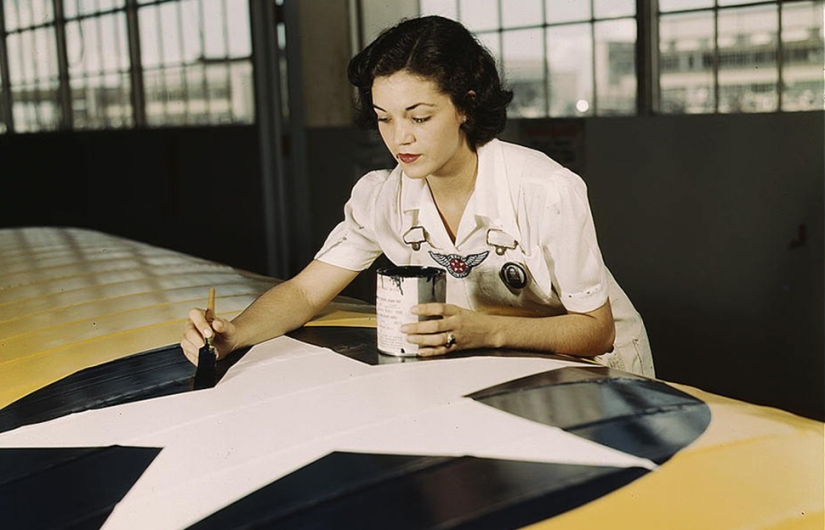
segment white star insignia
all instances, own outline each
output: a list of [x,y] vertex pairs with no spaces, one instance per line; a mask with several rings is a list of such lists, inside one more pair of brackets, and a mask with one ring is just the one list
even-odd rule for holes
[[250,493],[334,451],[476,457],[605,466],[656,468],[652,462],[585,440],[567,432],[504,412],[462,396],[511,380],[580,363],[538,358],[500,357],[474,357],[370,366],[324,349],[282,337],[254,347],[213,389],[186,393],[80,413],[0,434],[0,447],[78,447],[120,445],[158,447],[163,449],[107,520],[104,529],[174,529],[189,526]]

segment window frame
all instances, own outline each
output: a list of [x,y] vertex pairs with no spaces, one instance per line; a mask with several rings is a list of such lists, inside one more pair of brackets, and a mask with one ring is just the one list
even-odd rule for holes
[[[719,0],[712,0],[711,6],[669,10],[664,12],[659,9],[659,0],[635,0],[635,16],[637,35],[635,47],[636,73],[636,112],[624,116],[678,115],[683,113],[662,111],[663,104],[661,82],[660,43],[660,20],[664,16],[698,13],[711,13],[714,21],[713,37],[712,70],[714,93],[713,110],[700,114],[775,113],[798,112],[798,110],[784,108],[783,101],[785,83],[783,73],[785,62],[783,31],[783,16],[786,6],[812,1],[821,4],[821,0],[755,0],[721,6]],[[719,73],[722,60],[719,43],[719,13],[741,11],[768,6],[777,10],[777,45],[775,62],[777,71],[775,86],[777,101],[776,108],[765,112],[727,111],[720,110],[720,92]],[[547,23],[546,2],[541,2],[542,18],[540,23],[523,26],[504,27],[502,0],[496,0],[498,22],[495,28],[476,31],[477,35],[497,34],[498,49],[501,50],[505,32],[542,28],[544,33],[544,114],[541,118],[569,118],[574,116],[562,115],[552,115],[548,84],[547,32],[548,28],[564,26],[568,23]],[[575,21],[575,24],[589,23],[591,31],[591,38],[594,44],[592,52],[595,56],[595,26],[598,22],[628,18],[623,16],[595,18],[595,0],[588,0],[590,4],[590,20]],[[608,118],[613,115],[599,113],[598,91],[595,71],[592,76],[594,113],[585,117]],[[452,4],[450,8],[456,19],[461,20],[461,0],[449,0]],[[825,101],[822,108],[807,109],[814,112],[825,110]],[[506,65],[506,60],[499,54],[495,57]],[[422,13],[422,4],[419,0],[418,13]]]
[[[76,9],[67,17],[65,0],[46,0],[53,17],[44,23],[32,22],[8,31],[5,17],[7,0],[0,0],[0,134],[43,133],[56,131],[105,130],[127,130],[145,128],[191,127],[234,125],[256,123],[254,94],[246,99],[252,107],[240,115],[236,115],[230,96],[225,106],[230,117],[227,121],[211,115],[213,109],[207,104],[206,123],[198,123],[187,118],[184,123],[171,123],[169,119],[154,124],[147,116],[147,98],[140,33],[139,11],[144,8],[155,8],[167,4],[177,4],[179,10],[186,0],[122,0],[122,4],[102,7],[98,4],[91,10]],[[46,127],[39,118],[24,126],[14,121],[15,87],[12,83],[8,43],[9,36],[43,29],[50,30],[56,45],[54,60],[57,64],[56,87],[58,117]],[[125,14],[126,68],[117,67],[112,71],[101,64],[98,72],[86,72],[72,78],[68,62],[67,29],[85,22],[119,14]],[[113,125],[109,115],[95,116],[93,120],[102,121],[102,125],[75,125],[73,116],[72,83],[80,79],[86,89],[90,89],[89,80],[111,75],[122,76],[125,80],[120,90],[128,93],[128,98],[120,98],[131,103],[131,116],[123,124]],[[237,63],[250,70],[250,82],[242,86],[254,86],[254,58],[252,26],[249,22],[249,51],[247,55],[235,56],[226,42],[225,56],[213,60],[205,55],[202,59],[204,94],[213,93],[214,89],[207,80],[210,68],[221,67],[226,71],[226,79],[217,89],[220,94],[226,88],[232,93],[232,76]],[[223,11],[221,32],[226,36],[229,31],[228,0],[218,0]],[[116,34],[124,27],[121,19],[113,22],[118,25],[114,31],[119,45],[123,36]],[[163,64],[158,68],[163,77],[170,65]],[[36,78],[33,82],[39,84],[52,79]],[[185,77],[189,72],[181,65],[181,76]],[[187,110],[190,105],[189,99],[181,99]],[[198,0],[197,4],[200,11],[204,0]],[[189,91],[184,91],[184,98],[188,97]],[[248,9],[249,2],[243,2]]]

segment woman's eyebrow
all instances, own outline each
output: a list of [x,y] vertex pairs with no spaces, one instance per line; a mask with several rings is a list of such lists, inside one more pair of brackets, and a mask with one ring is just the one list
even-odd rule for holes
[[[416,103],[412,105],[405,108],[405,111],[410,111],[420,106],[437,107],[437,105],[429,103],[423,102],[419,102],[421,103]],[[387,112],[386,110],[379,106],[375,104],[373,104],[373,108],[377,110],[379,110],[383,112]]]

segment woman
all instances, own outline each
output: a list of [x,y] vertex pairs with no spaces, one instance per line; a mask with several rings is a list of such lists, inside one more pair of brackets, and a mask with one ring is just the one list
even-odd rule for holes
[[447,304],[422,304],[413,309],[418,315],[443,317],[406,325],[407,341],[419,345],[419,355],[428,356],[481,347],[529,349],[589,357],[606,365],[645,375],[655,375],[643,321],[603,264],[582,179],[541,153],[494,139],[504,129],[511,92],[503,89],[493,58],[461,24],[439,16],[406,20],[385,31],[349,63],[349,79],[357,89],[358,123],[378,129],[387,148],[399,162],[395,170],[370,172],[355,185],[342,222],[333,230],[313,261],[296,276],[263,294],[232,322],[218,318],[209,326],[202,310],[192,310],[181,344],[188,358],[194,362],[205,337],[213,336],[219,358],[238,348],[255,344],[300,327],[320,311],[383,252],[396,265],[441,266],[447,270]]

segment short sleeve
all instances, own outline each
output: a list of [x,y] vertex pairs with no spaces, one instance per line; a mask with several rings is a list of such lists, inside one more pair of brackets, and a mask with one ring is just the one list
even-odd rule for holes
[[552,264],[551,268],[552,282],[562,303],[569,312],[588,312],[599,308],[608,300],[609,276],[598,245],[595,228],[587,196],[586,186],[580,177],[565,168],[554,173],[553,180],[555,184],[553,192],[546,197],[542,226],[547,230],[542,240],[543,250]]
[[330,264],[353,271],[366,270],[382,252],[376,239],[372,214],[382,186],[387,178],[387,171],[375,171],[365,175],[354,186],[350,198],[344,208],[344,219],[331,231],[322,247],[315,255],[315,259]]

